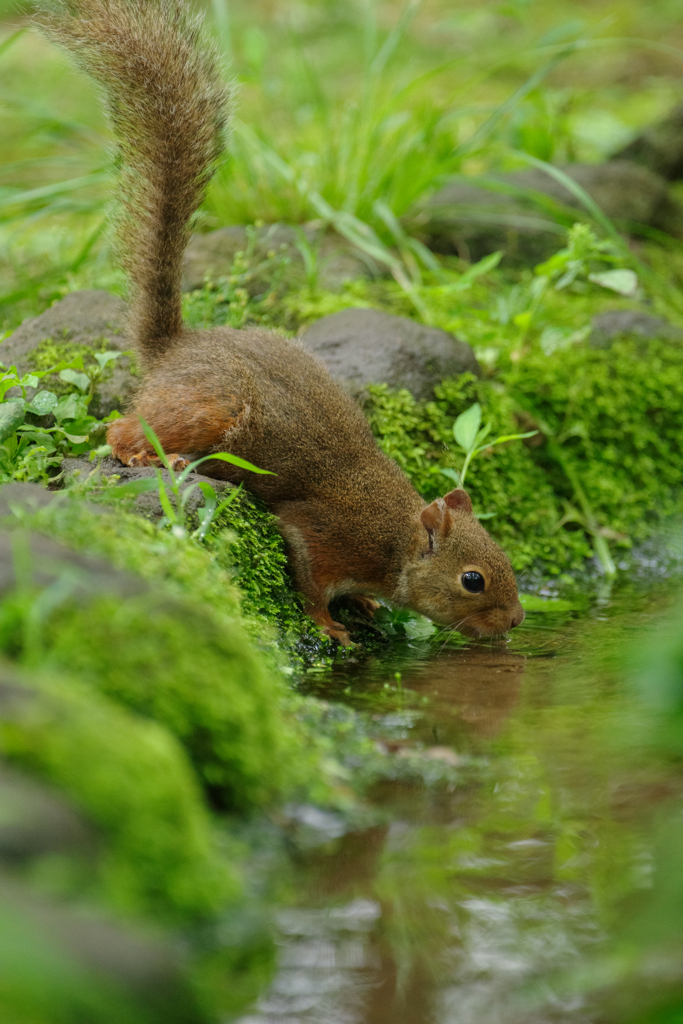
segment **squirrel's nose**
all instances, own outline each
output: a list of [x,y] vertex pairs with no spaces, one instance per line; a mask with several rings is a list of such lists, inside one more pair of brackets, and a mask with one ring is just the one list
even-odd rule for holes
[[525,613],[523,609],[520,605],[517,611],[513,615],[511,620],[510,629],[514,628],[518,626],[524,621],[525,617]]

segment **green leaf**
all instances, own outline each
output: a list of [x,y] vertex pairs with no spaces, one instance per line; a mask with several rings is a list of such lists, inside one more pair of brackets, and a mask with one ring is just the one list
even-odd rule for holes
[[233,502],[242,490],[242,483],[237,486],[230,488],[227,495],[217,506],[214,513],[214,517],[218,515]]
[[218,452],[195,461],[191,465],[193,468],[210,459],[216,459],[227,462],[238,467],[258,474],[277,475],[273,472],[259,468],[247,461],[229,453]]
[[27,406],[27,411],[31,412],[37,415],[43,416],[49,414],[57,404],[58,400],[58,396],[52,392],[47,390],[41,390],[35,394],[31,402]]
[[173,525],[178,524],[178,517],[173,508],[161,474],[161,471],[157,469],[156,474],[158,482],[158,493],[160,502],[166,518],[169,523]]
[[72,393],[59,399],[52,411],[56,421],[60,424],[66,420],[75,420],[87,415],[87,410],[83,396]]
[[4,399],[6,392],[12,388],[18,386],[19,380],[14,368],[0,377],[0,401]]
[[103,370],[108,363],[117,359],[123,354],[119,351],[105,351],[107,352],[100,353],[94,352],[93,355],[102,370]]
[[21,402],[3,402],[0,406],[0,442],[4,440],[16,431],[17,428],[23,423],[25,412],[24,404],[22,400]]
[[86,391],[89,387],[90,381],[87,375],[83,373],[80,373],[72,369],[64,369],[59,372],[59,377],[62,381],[73,384],[82,391]]
[[460,485],[460,477],[459,473],[455,470],[451,468],[441,468],[436,471],[445,476],[449,479],[453,481],[458,488]]
[[488,442],[480,450],[495,446],[495,445],[534,436],[540,432],[536,430],[524,433],[508,435],[503,435]]
[[635,272],[629,269],[623,268],[596,273],[592,273],[588,275],[588,280],[604,288],[615,292],[626,297],[631,297],[635,295],[638,287],[638,278]]
[[180,502],[180,507],[184,510],[188,501],[198,486],[197,482],[192,484],[183,490]]
[[459,416],[457,418],[453,426],[453,434],[456,441],[461,448],[466,452],[470,452],[475,445],[477,436],[480,428],[482,411],[479,403],[474,403],[471,407]]
[[81,444],[87,441],[89,435],[82,435],[84,436],[76,435],[72,435],[64,431],[64,436],[73,444]]
[[116,497],[121,496],[137,495],[155,490],[158,490],[159,484],[156,476],[150,476],[127,482],[116,487],[115,491],[113,492]]
[[[151,444],[162,463],[171,475],[171,479],[175,481],[175,475],[156,434],[147,422],[141,416],[139,418],[142,428],[146,438]],[[160,475],[159,477],[160,485],[163,489],[163,483]]]
[[422,616],[414,615],[405,622],[403,626],[406,636],[410,639],[423,640],[433,635],[437,629],[436,625],[430,620]]
[[477,278],[484,275],[497,267],[504,254],[503,250],[490,254],[468,268],[453,285],[447,286],[448,290],[457,292],[465,290],[471,286]]

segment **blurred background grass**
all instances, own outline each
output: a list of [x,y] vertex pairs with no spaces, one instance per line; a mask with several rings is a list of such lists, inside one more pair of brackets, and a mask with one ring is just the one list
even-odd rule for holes
[[[683,4],[677,0],[542,3],[536,0],[471,4],[438,0],[382,3],[213,0],[206,8],[233,82],[234,123],[231,140],[197,224],[203,231],[226,224],[340,218],[351,231],[368,225],[385,245],[396,242],[386,210],[399,218],[450,174],[509,169],[516,149],[551,162],[600,161],[621,148],[643,126],[659,119],[680,97],[683,66]],[[71,287],[99,285],[121,291],[123,283],[111,263],[105,228],[112,173],[110,142],[94,86],[29,27],[26,7],[4,0],[0,5],[0,130],[4,142],[0,180],[0,327],[6,330]]]

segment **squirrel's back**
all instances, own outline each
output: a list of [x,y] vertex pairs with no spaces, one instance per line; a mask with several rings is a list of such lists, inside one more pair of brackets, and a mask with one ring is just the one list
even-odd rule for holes
[[181,331],[181,281],[183,255],[189,236],[192,216],[203,200],[217,160],[224,147],[227,94],[216,49],[202,31],[200,18],[189,13],[182,0],[53,0],[35,19],[50,39],[69,51],[76,61],[103,89],[120,162],[118,228],[118,255],[131,284],[131,334],[145,364],[152,365]]

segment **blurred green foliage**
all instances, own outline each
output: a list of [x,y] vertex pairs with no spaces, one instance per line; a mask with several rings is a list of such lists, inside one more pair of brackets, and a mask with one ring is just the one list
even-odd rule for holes
[[[40,674],[29,674],[26,681],[40,693],[24,714],[0,725],[0,747],[5,758],[42,776],[63,791],[99,828],[104,840],[94,893],[119,910],[171,920],[210,914],[238,896],[241,888],[231,865],[221,858],[204,801],[184,750],[164,728],[127,712],[117,703],[100,697],[91,686],[79,686],[75,676],[49,675],[42,665]],[[5,652],[21,627],[22,611],[18,602],[7,599],[2,603],[0,628]]]
[[[299,736],[284,708],[286,690],[279,675],[257,654],[242,625],[234,587],[207,551],[149,527],[148,523],[126,513],[96,515],[77,501],[66,501],[23,519],[23,526],[42,530],[74,547],[109,556],[116,548],[118,565],[135,571],[145,561],[145,575],[158,586],[164,578],[174,580],[177,587],[124,598],[105,595],[92,598],[85,606],[68,602],[54,609],[35,644],[10,617],[0,640],[3,649],[26,663],[52,666],[83,680],[88,686],[159,722],[181,739],[211,797],[220,807],[244,811],[282,797],[299,784],[306,785],[306,762],[298,756]],[[210,600],[220,588],[220,599]]]

